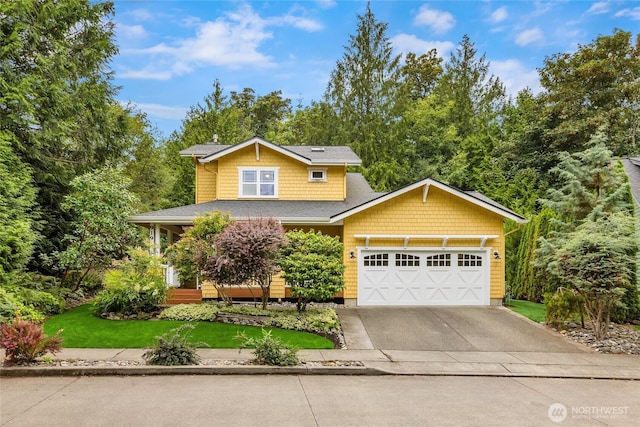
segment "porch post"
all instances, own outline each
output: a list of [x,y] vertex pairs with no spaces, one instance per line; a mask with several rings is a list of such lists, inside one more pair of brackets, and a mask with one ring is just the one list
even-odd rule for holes
[[155,239],[155,224],[149,224],[149,253],[150,255],[154,255],[155,251],[154,245]]
[[155,224],[154,239],[154,255],[159,256],[161,252],[161,237],[160,224]]

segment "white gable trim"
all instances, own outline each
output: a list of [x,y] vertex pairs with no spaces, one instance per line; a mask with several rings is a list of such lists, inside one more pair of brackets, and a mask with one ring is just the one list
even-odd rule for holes
[[332,217],[330,222],[333,223],[382,203],[388,201],[408,192],[412,191],[423,186],[423,199],[426,203],[426,194],[431,186],[454,195],[462,199],[506,218],[513,220],[518,223],[526,223],[528,220],[520,216],[483,201],[454,188],[429,178],[427,178],[404,187],[400,189],[377,198],[371,201],[341,213]]
[[410,239],[419,240],[442,240],[441,248],[446,248],[449,240],[479,240],[479,247],[484,249],[487,240],[493,239],[497,239],[500,235],[440,235],[442,234],[434,235],[408,234],[407,235],[399,234],[355,234],[352,236],[356,239],[365,239],[365,248],[370,248],[370,239],[393,240],[403,240],[403,248],[408,249],[413,249],[408,247]]
[[255,137],[248,140],[207,156],[202,157],[198,161],[201,163],[207,163],[225,156],[232,153],[255,144],[256,155],[259,159],[259,145],[267,147],[279,153],[294,159],[308,165],[312,164],[311,159],[304,157],[282,147],[258,137]]

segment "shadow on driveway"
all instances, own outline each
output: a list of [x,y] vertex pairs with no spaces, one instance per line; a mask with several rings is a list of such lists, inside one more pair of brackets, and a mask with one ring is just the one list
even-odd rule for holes
[[580,347],[557,336],[543,327],[532,323],[500,307],[360,307],[352,309],[358,314],[374,348],[388,350],[441,351],[532,352],[575,353],[585,352]]

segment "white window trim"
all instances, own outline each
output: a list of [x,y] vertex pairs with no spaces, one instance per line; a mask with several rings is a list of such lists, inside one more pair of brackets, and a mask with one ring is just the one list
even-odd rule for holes
[[[238,194],[239,198],[248,198],[273,199],[278,198],[278,175],[279,167],[238,167]],[[260,179],[259,181],[260,173],[266,171],[273,172],[274,176],[274,195],[260,195],[259,193]],[[243,192],[244,188],[243,183],[243,171],[256,171],[257,177],[257,182],[256,182],[258,194],[254,195],[244,195]]]
[[[308,178],[309,182],[327,182],[327,168],[308,168]],[[323,176],[323,178],[313,178],[313,173],[315,172],[322,172]]]

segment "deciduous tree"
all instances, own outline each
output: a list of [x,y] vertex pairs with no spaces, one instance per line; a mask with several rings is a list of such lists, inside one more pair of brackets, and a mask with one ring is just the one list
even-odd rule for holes
[[547,109],[549,125],[549,140],[555,150],[573,152],[582,151],[590,137],[600,128],[607,136],[607,145],[615,155],[627,155],[636,152],[640,147],[640,79],[640,33],[633,39],[632,33],[616,29],[611,36],[599,36],[591,44],[579,45],[575,52],[555,54],[545,59],[543,67],[539,69],[541,83],[546,91],[544,98]]
[[205,277],[219,284],[228,285],[252,285],[257,284],[261,290],[262,308],[266,310],[269,297],[272,276],[277,270],[277,259],[278,251],[285,241],[283,226],[273,218],[256,218],[245,221],[237,221],[224,228],[215,240],[216,253],[208,259],[204,269]]
[[71,183],[72,192],[65,198],[62,207],[73,216],[73,232],[65,236],[66,249],[53,254],[52,261],[62,273],[60,282],[64,285],[72,273],[76,273],[71,284],[72,289],[77,289],[86,275],[93,270],[100,270],[110,266],[114,259],[120,259],[125,255],[128,248],[139,243],[139,235],[134,225],[128,222],[129,216],[133,214],[137,199],[129,189],[130,182],[123,174],[121,170],[111,167],[105,168],[84,174],[74,179]]
[[[187,228],[181,237],[182,238],[167,249],[167,256],[178,272],[180,281],[183,283],[194,280],[197,276],[202,274],[208,259],[216,254],[215,245],[215,239],[222,230],[232,222],[228,214],[222,213],[217,210],[195,218],[192,227]],[[223,289],[220,293],[224,293]]]

